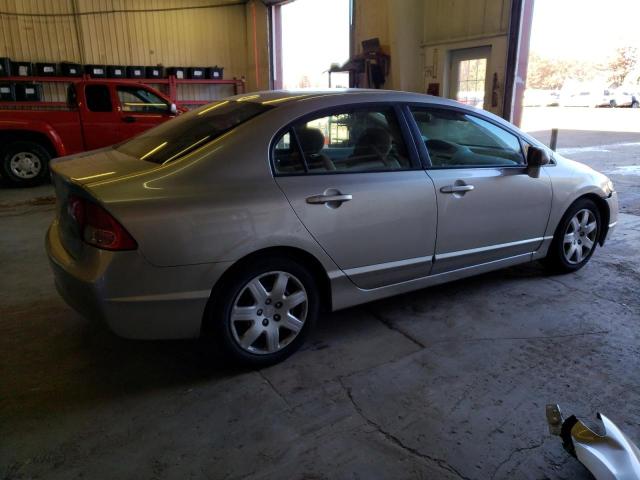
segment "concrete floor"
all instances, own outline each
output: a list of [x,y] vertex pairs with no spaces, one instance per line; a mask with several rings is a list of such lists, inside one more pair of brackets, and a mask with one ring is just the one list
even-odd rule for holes
[[[640,442],[640,294],[640,211],[635,203],[640,177],[626,174],[615,180],[628,213],[622,214],[615,237],[577,274],[548,278],[537,263],[513,268],[323,316],[305,348],[284,363],[261,371],[240,370],[210,359],[197,342],[139,342],[122,340],[73,313],[56,295],[43,248],[43,236],[54,209],[49,200],[31,201],[36,196],[47,196],[49,186],[27,192],[0,188],[0,478],[106,479],[195,478],[307,479],[440,478],[495,479],[590,479],[589,473],[563,450],[558,439],[547,434],[544,404],[558,401],[565,411],[592,418],[599,409],[620,425],[630,436]],[[639,163],[634,149],[616,146],[616,156],[577,151],[574,156],[608,170]],[[607,145],[607,139],[598,137],[596,145]]]

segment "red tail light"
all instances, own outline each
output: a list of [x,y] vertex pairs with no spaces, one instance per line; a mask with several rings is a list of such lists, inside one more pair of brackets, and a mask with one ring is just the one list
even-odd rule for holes
[[89,244],[98,248],[108,250],[133,250],[137,248],[137,243],[133,238],[112,215],[100,206],[77,196],[72,196],[69,200],[68,205],[69,213],[73,219],[77,222],[84,241]]

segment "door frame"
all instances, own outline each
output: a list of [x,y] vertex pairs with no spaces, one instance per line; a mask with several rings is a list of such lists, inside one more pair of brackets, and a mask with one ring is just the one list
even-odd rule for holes
[[[438,169],[437,167],[433,167],[431,161],[428,151],[422,139],[419,129],[410,111],[411,107],[437,109],[454,111],[468,115],[471,115],[505,130],[516,136],[519,140],[524,159],[524,164],[511,166],[503,165],[499,168],[519,169],[527,166],[527,162],[525,145],[530,143],[521,133],[513,128],[509,125],[505,125],[495,120],[487,115],[481,115],[469,109],[452,105],[447,105],[435,103],[405,102],[398,102],[401,108],[410,132],[413,137],[414,143],[420,157],[421,162],[425,170]],[[496,166],[476,166],[475,168],[496,168]],[[469,167],[445,167],[448,169],[460,169]]]
[[[392,101],[378,101],[374,102],[361,102],[322,108],[300,116],[288,122],[285,126],[280,128],[273,137],[269,149],[269,161],[272,177],[293,176],[327,175],[346,174],[359,174],[364,172],[350,172],[339,171],[331,172],[312,172],[285,174],[277,173],[274,167],[274,150],[280,138],[296,124],[312,119],[330,115],[338,115],[341,113],[346,113],[354,109],[383,107],[392,108],[394,111],[402,137],[406,145],[412,166],[412,168],[403,171],[424,170],[424,163],[422,159],[411,124],[405,114],[402,102]],[[365,173],[372,173],[387,172],[390,170],[372,170]],[[300,146],[296,140],[296,147],[301,154]]]
[[[281,7],[296,0],[268,0],[268,9],[269,67],[269,84],[271,89],[278,90],[283,88],[283,76],[282,33],[282,16]],[[350,58],[356,54],[355,35],[355,2],[358,0],[349,0],[349,46]],[[350,86],[351,84],[351,72],[350,74]]]
[[[445,84],[445,90],[447,98],[455,100],[454,94],[457,94],[457,71],[456,64],[461,61],[482,58],[486,58],[486,67],[484,85],[484,89],[483,108],[489,105],[490,96],[490,73],[492,70],[492,44],[487,44],[457,49],[452,49],[448,50],[447,55],[448,68],[446,70],[448,73]],[[479,52],[486,52],[486,55],[478,55]],[[454,80],[456,84],[455,88],[452,87]],[[458,54],[460,58],[453,58]]]

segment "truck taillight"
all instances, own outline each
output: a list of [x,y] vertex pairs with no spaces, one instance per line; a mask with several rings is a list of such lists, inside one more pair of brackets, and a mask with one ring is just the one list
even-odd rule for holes
[[78,225],[83,239],[87,243],[98,248],[108,250],[133,250],[137,248],[137,243],[133,238],[108,211],[96,204],[76,196],[72,196],[69,200],[68,205],[69,213]]

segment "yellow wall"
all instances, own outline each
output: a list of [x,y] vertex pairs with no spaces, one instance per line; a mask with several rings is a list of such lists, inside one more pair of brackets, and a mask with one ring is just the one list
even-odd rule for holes
[[510,0],[425,0],[424,18],[425,22],[424,43],[433,43],[472,38],[478,36],[484,36],[506,34],[509,26]]
[[259,55],[264,57],[259,65],[267,71],[262,76],[268,86],[267,22],[266,11],[261,2],[245,2],[230,0],[0,0],[0,11],[11,13],[7,15],[0,14],[0,56],[8,56],[15,60],[36,61],[68,61],[90,64],[188,66],[223,66],[226,78],[246,76],[249,88],[256,88],[253,48],[253,21],[249,14],[254,3],[257,12],[258,40],[261,44]]

